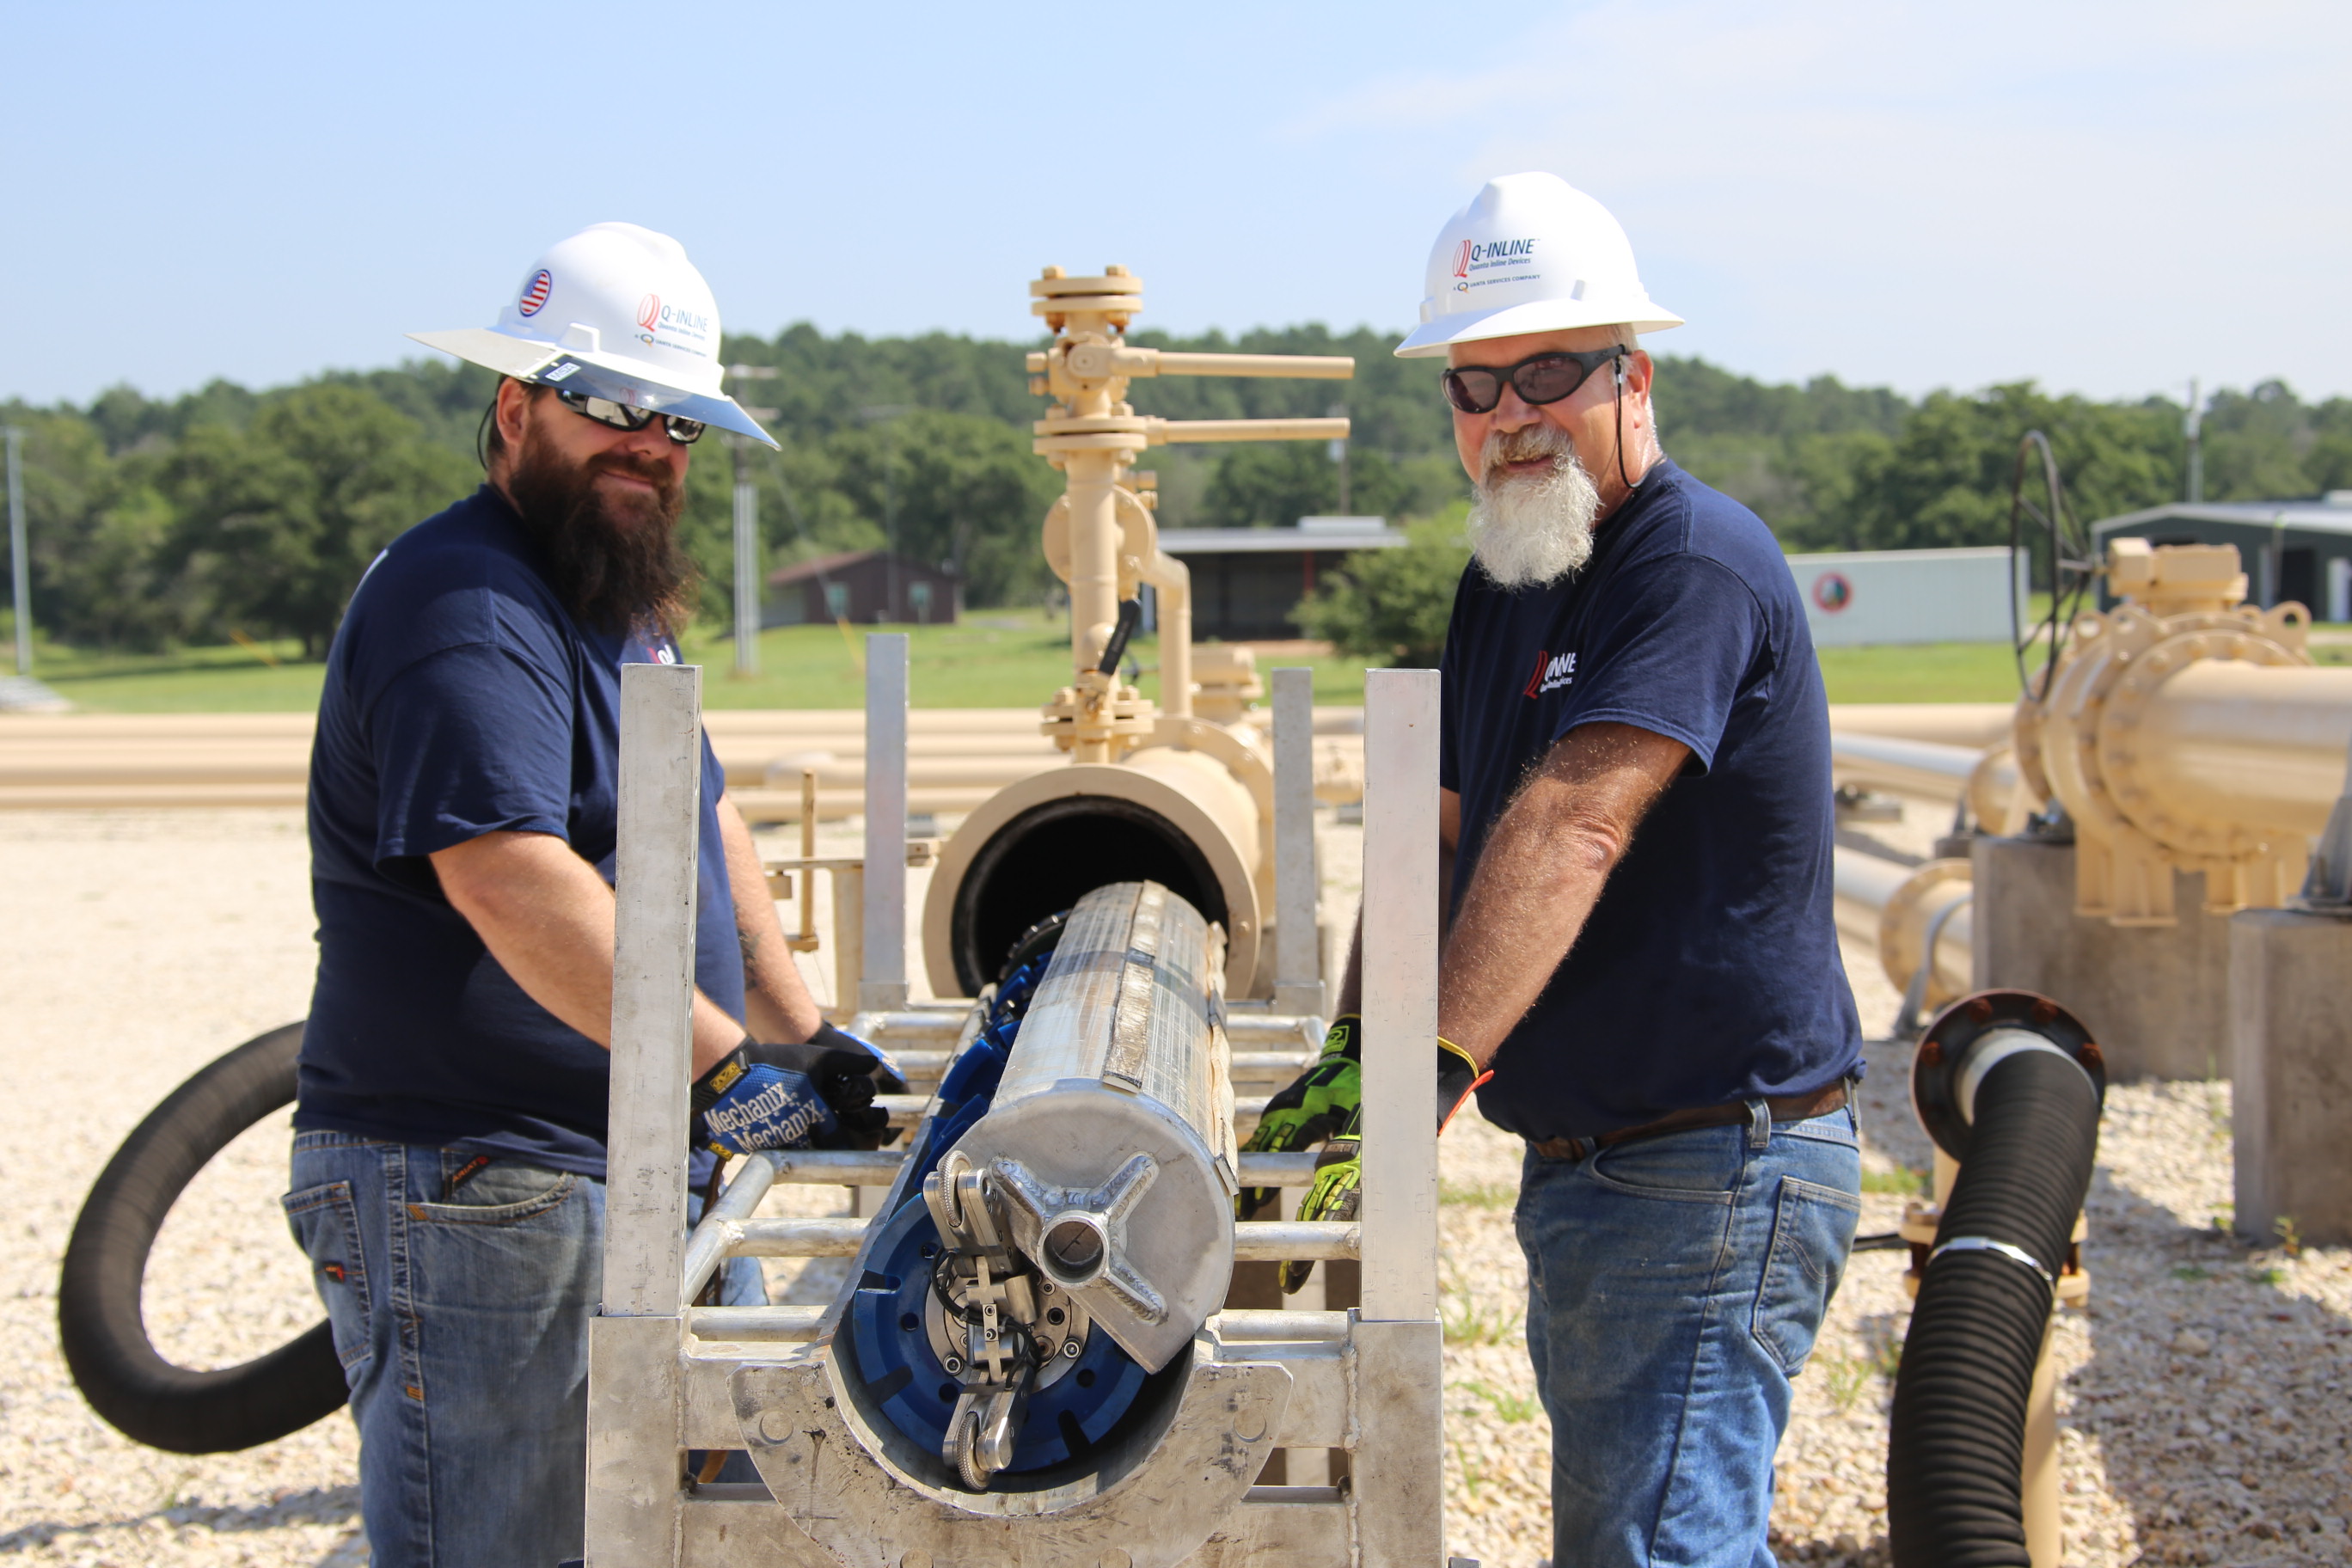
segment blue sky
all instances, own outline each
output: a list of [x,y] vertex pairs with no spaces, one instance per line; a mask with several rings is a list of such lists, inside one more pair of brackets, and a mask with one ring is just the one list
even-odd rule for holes
[[260,385],[415,354],[403,330],[486,323],[544,244],[590,221],[624,217],[677,234],[712,283],[730,327],[1026,334],[1024,280],[1047,261],[1086,271],[1118,260],[1144,276],[1148,324],[1180,330],[1300,321],[1409,325],[1435,229],[1491,174],[1547,167],[1601,196],[1627,226],[1652,295],[1692,322],[1654,343],[1775,381],[1824,374],[1913,391],[2021,378],[2109,397],[2283,375],[2306,395],[2352,392],[2352,6],[2304,4],[1936,4],[1628,0],[1545,5],[1214,4],[1055,9],[1010,5],[46,5],[4,0],[0,16],[0,279],[15,328],[0,343],[0,396],[80,400],[118,381],[171,395],[218,375]]

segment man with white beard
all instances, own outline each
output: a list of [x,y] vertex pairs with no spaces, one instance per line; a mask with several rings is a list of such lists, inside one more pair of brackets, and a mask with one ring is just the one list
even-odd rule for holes
[[[1443,661],[1442,849],[1449,916],[1440,981],[1441,1117],[1475,1083],[1482,1114],[1528,1142],[1515,1223],[1530,1271],[1526,1341],[1552,1430],[1555,1563],[1767,1564],[1773,1459],[1799,1373],[1843,1271],[1859,1208],[1859,1156],[1848,1084],[1860,1074],[1859,1029],[1832,921],[1832,813],[1825,695],[1791,574],[1763,522],[1666,459],[1650,405],[1654,367],[1634,334],[1681,324],[1646,297],[1622,230],[1601,205],[1549,174],[1496,179],[1440,233],[1420,325],[1398,353],[1444,357],[1458,452],[1474,483],[1473,563],[1459,585]],[[1343,1017],[1301,1097],[1339,1128],[1302,1215],[1345,1214],[1363,1158],[1352,1121],[1353,1020]]]

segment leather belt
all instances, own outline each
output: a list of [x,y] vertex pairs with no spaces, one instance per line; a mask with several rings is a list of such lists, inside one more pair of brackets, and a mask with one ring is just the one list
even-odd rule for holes
[[[1698,1128],[1744,1123],[1750,1120],[1750,1102],[1742,1101],[1679,1110],[1654,1121],[1584,1138],[1554,1138],[1529,1142],[1535,1152],[1543,1159],[1576,1163],[1601,1150],[1627,1142]],[[1847,1105],[1848,1083],[1841,1079],[1811,1094],[1766,1098],[1762,1102],[1775,1123],[1801,1121],[1831,1113]]]

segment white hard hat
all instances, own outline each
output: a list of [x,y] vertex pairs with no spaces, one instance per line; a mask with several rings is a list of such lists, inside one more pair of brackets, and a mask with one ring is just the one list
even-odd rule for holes
[[1442,356],[1450,343],[1579,328],[1623,324],[1637,331],[1657,331],[1684,322],[1651,301],[1639,279],[1632,249],[1622,226],[1598,201],[1549,173],[1533,172],[1496,177],[1444,226],[1430,255],[1420,323],[1394,351],[1401,357]]
[[407,333],[413,340],[521,381],[588,392],[628,405],[692,419],[777,445],[721,388],[720,321],[710,289],[676,239],[632,223],[597,223],[555,244],[527,272],[491,327]]

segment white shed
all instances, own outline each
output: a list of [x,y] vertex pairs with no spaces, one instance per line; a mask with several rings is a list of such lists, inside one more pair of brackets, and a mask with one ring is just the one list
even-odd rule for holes
[[2010,589],[2012,558],[2009,548],[1983,547],[1797,554],[1786,558],[1806,607],[1812,640],[1817,647],[2006,641],[2011,637]]

